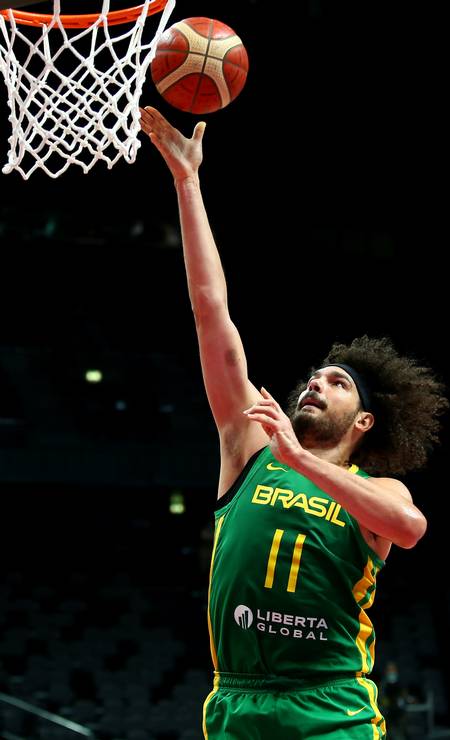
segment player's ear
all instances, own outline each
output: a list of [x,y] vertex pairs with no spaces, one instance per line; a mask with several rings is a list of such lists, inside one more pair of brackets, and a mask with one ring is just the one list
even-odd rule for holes
[[364,411],[360,411],[358,415],[356,422],[356,426],[359,431],[366,432],[370,430],[373,426],[375,422],[375,419],[372,413]]

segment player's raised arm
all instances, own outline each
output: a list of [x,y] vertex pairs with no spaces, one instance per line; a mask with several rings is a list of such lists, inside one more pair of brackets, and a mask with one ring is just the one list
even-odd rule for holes
[[251,455],[267,443],[267,437],[263,430],[249,425],[242,413],[246,407],[260,397],[257,390],[248,379],[246,358],[239,334],[229,315],[227,303],[227,290],[224,274],[203,201],[199,183],[198,170],[202,160],[202,140],[206,123],[198,123],[191,139],[186,138],[165,119],[155,108],[141,109],[141,126],[165,160],[174,178],[178,199],[185,262],[189,293],[197,330],[203,375],[209,401],[221,438],[222,467],[220,486],[220,492],[224,492],[234,480]]

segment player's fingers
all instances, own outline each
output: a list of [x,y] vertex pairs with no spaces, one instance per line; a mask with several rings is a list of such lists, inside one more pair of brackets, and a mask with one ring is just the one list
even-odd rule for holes
[[245,410],[248,411],[253,411],[258,410],[275,412],[275,406],[273,402],[261,399]]
[[146,111],[148,115],[157,120],[163,121],[167,122],[167,121],[157,109],[152,106],[145,106],[145,111]]
[[156,109],[150,107],[146,107],[145,109],[140,108],[141,114],[141,125],[147,133],[154,131],[161,134],[164,129],[164,125],[154,114],[154,110],[156,113]]
[[254,405],[253,403],[253,408],[259,407],[267,409],[272,409],[277,412],[279,412],[280,408],[277,403],[274,399],[259,399]]
[[275,428],[276,420],[271,417],[267,414],[261,413],[255,413],[251,412],[246,414],[248,419],[261,423],[262,425],[266,425],[273,430]]
[[256,408],[267,409],[276,409],[276,404],[272,400],[268,400],[263,399],[259,400],[249,408],[256,409]]
[[206,126],[206,122],[202,121],[196,124],[193,134],[193,139],[200,142],[202,141]]
[[150,117],[153,126],[156,131],[167,131],[174,130],[174,128],[164,116],[155,108],[151,106],[147,106],[145,109]]
[[153,120],[153,116],[149,107],[145,107],[139,106],[139,110],[141,114],[141,115],[144,119]]
[[273,403],[274,406],[281,412],[281,408],[279,404],[275,399],[267,390],[267,389],[262,386],[260,391],[266,401]]
[[139,108],[141,114],[140,119],[140,125],[143,130],[148,134],[153,130],[152,121],[151,115],[150,117],[144,108]]
[[278,406],[278,404],[274,397],[268,392],[266,388],[262,386],[260,390],[261,393],[264,398],[264,399],[272,401],[272,402]]
[[154,119],[148,108],[144,109],[140,108],[141,114],[140,124],[145,133],[147,133],[151,141],[159,151],[164,155],[167,151],[167,147],[163,144],[163,140],[159,136],[161,130],[157,123],[156,124]]
[[266,413],[270,413],[274,418],[279,416],[280,410],[276,403],[272,401],[261,399],[248,408],[247,411],[253,411],[257,410]]

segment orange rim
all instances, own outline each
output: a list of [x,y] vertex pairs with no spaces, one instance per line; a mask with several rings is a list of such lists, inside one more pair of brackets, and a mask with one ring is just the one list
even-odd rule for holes
[[[49,24],[54,16],[50,14],[40,14],[23,11],[11,10],[17,24],[40,26]],[[85,28],[95,23],[102,13],[96,13],[94,14],[72,15],[60,15],[60,21],[65,28]],[[117,25],[135,21],[142,12],[143,5],[139,5],[134,7],[108,13],[107,16],[108,25]],[[155,14],[164,8],[168,0],[154,0],[149,5],[147,15]],[[9,14],[8,10],[0,10],[0,15],[9,20]]]

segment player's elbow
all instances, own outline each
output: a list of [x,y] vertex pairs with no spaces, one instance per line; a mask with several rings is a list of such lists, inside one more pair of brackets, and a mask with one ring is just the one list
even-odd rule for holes
[[227,296],[221,291],[208,287],[200,287],[191,292],[191,303],[196,323],[204,323],[217,318],[223,311],[227,311]]
[[416,509],[408,513],[405,521],[405,525],[401,534],[397,542],[399,546],[405,549],[412,549],[424,535],[427,528],[427,521],[423,514]]

